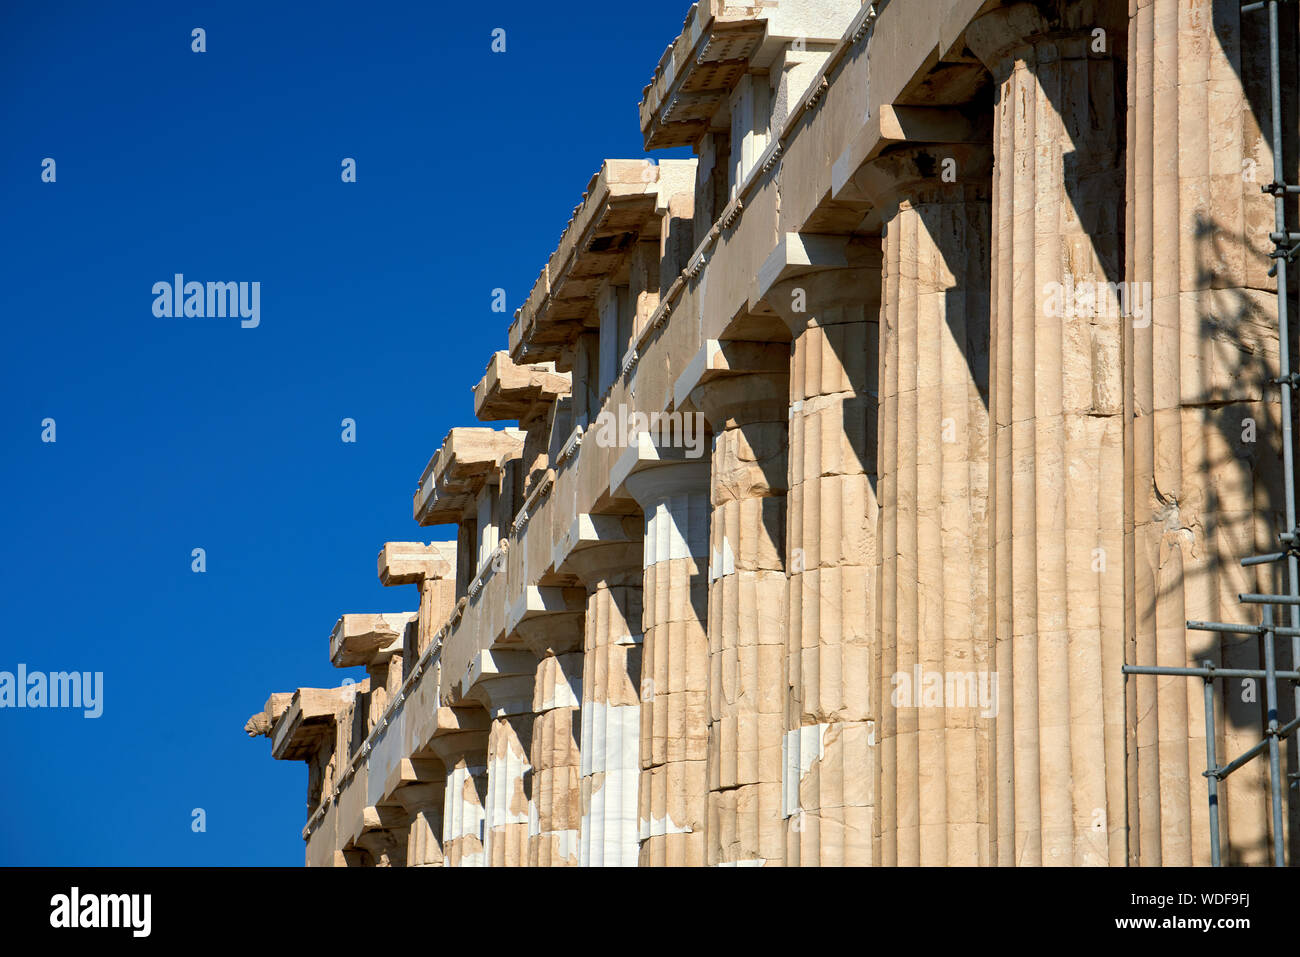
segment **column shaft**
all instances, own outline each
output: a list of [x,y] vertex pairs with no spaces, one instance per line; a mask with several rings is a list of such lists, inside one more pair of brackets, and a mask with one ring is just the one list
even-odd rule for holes
[[533,709],[536,715],[532,730],[531,754],[533,819],[530,823],[528,866],[576,866],[579,862],[581,807],[581,764],[580,745],[583,653],[547,655],[539,659],[535,680]]
[[636,866],[638,856],[638,805],[639,741],[641,722],[640,692],[642,665],[642,584],[629,585],[600,580],[588,595],[584,659],[581,743],[581,810],[580,863],[584,866]]
[[707,863],[711,865],[783,865],[786,829],[782,817],[782,795],[787,581],[784,567],[787,475],[788,357],[786,350],[758,343],[731,342],[721,345],[733,370],[744,366],[747,357],[753,366],[776,365],[782,372],[723,375],[698,384],[690,397],[714,430],[710,483],[711,505],[708,631],[709,647],[709,783]]
[[408,841],[407,866],[443,866],[444,860],[441,841],[439,836],[444,822],[444,808],[439,804],[416,810],[412,815]]
[[486,863],[490,866],[524,866],[528,861],[531,777],[532,769],[529,756],[534,715],[530,713],[495,715],[489,732],[487,769],[488,791],[486,806]]
[[[892,213],[885,227],[881,317],[880,502],[880,644],[882,656],[881,797],[882,863],[889,865],[978,865],[991,863],[991,746],[998,701],[988,615],[989,522],[988,513],[989,174],[992,157],[981,147],[937,146],[902,149],[874,161],[868,174],[882,185]],[[941,175],[950,162],[953,176]]]
[[486,864],[484,851],[485,823],[484,797],[488,790],[487,767],[482,753],[475,756],[462,754],[447,762],[447,782],[444,806],[443,840],[444,866],[453,867],[482,866]]
[[1121,320],[1111,312],[1069,308],[1071,291],[1103,288],[1121,277],[1121,129],[1109,120],[1120,108],[1122,9],[1109,0],[1004,7],[977,19],[967,30],[968,45],[991,68],[997,85],[994,129],[992,362],[994,547],[993,574],[998,671],[1004,682],[998,728],[998,859],[1000,863],[1075,865],[1122,863],[1108,832],[1125,818],[1122,794],[1113,783],[1124,775],[1123,737],[1106,731],[1124,723],[1114,677],[1124,661],[1123,490]]
[[446,783],[446,771],[441,762],[433,763],[426,758],[420,758],[420,772],[417,777],[414,760],[403,762],[403,770],[411,770],[410,783],[404,784],[396,789],[393,796],[402,806],[409,816],[406,856],[407,866],[443,866],[442,831],[444,823]]
[[[1238,5],[1199,0],[1130,0],[1128,38],[1127,312],[1125,327],[1126,449],[1130,457],[1131,502],[1124,543],[1133,578],[1131,663],[1186,667],[1207,658],[1227,667],[1262,667],[1260,643],[1187,632],[1186,619],[1258,621],[1236,593],[1283,590],[1282,565],[1243,570],[1237,562],[1252,551],[1270,551],[1275,529],[1284,527],[1277,394],[1265,381],[1277,373],[1276,286],[1268,274],[1273,201],[1259,189],[1272,179],[1271,141],[1259,129],[1269,116],[1266,12],[1242,15]],[[1202,688],[1196,681],[1134,676],[1129,678],[1129,862],[1144,865],[1208,865],[1208,808],[1201,776],[1205,754]],[[1219,790],[1226,863],[1265,864],[1271,843],[1266,764],[1258,761],[1231,775]],[[1258,741],[1265,696],[1248,694],[1241,681],[1219,682],[1218,754],[1234,756]],[[1284,722],[1293,710],[1286,693]]]
[[625,480],[629,490],[641,505],[645,521],[642,625],[644,637],[641,701],[639,812],[640,866],[699,866],[705,863],[708,780],[708,640],[705,626],[708,604],[707,562],[709,514],[707,462],[662,465],[636,472]]
[[854,865],[876,863],[876,805],[879,774],[876,752],[878,648],[874,647],[876,548],[876,474],[880,252],[875,240],[861,251],[867,268],[829,269],[778,284],[769,298],[792,330],[789,421],[787,520],[788,622],[783,789],[783,812],[787,818],[786,863],[790,865]]

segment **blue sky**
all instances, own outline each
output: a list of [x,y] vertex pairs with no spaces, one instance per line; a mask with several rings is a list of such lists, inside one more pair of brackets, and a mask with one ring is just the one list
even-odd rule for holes
[[[415,588],[382,589],[374,560],[383,541],[454,538],[454,528],[419,529],[410,504],[421,470],[450,426],[474,423],[471,391],[493,350],[505,348],[509,316],[491,312],[492,289],[505,288],[511,313],[526,294],[603,157],[644,157],[636,113],[641,91],[690,6],[685,0],[370,4],[164,3],[5,2],[0,17],[0,433],[0,671],[103,671],[103,716],[89,721],[80,711],[0,709],[0,864],[302,864],[306,766],[271,760],[267,739],[248,740],[241,726],[273,690],[335,685],[348,675],[329,666],[326,640],[338,613],[415,609]],[[189,280],[261,282],[260,326],[245,330],[233,319],[155,318],[151,287],[178,272]],[[356,158],[357,183],[340,181],[342,158]],[[205,548],[207,572],[191,571],[191,549]],[[192,28],[206,30],[206,53],[191,52]],[[356,420],[356,444],[341,441],[343,418]],[[506,29],[506,53],[491,52],[491,32]],[[207,832],[191,831],[193,808],[205,809]],[[55,159],[55,183],[41,182],[43,158]],[[42,442],[43,419],[54,418],[56,442]]]

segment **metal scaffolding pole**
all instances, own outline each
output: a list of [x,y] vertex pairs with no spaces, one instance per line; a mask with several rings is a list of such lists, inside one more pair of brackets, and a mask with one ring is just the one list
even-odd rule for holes
[[[1262,639],[1265,662],[1264,669],[1221,668],[1206,660],[1198,667],[1144,666],[1124,665],[1122,670],[1124,674],[1166,676],[1199,677],[1204,681],[1205,717],[1208,795],[1212,866],[1221,866],[1218,782],[1266,751],[1268,754],[1274,866],[1285,866],[1285,854],[1282,803],[1284,791],[1281,767],[1281,743],[1300,729],[1300,716],[1283,726],[1279,724],[1277,705],[1277,680],[1300,681],[1300,670],[1280,671],[1276,669],[1275,641],[1277,637],[1273,623],[1273,610],[1271,604],[1263,604],[1262,624],[1257,626],[1233,623],[1187,622],[1188,630],[1255,635]],[[1265,688],[1266,722],[1262,740],[1222,767],[1217,764],[1214,681],[1228,678],[1263,679]]]
[[[1215,703],[1212,678],[1207,676],[1204,680],[1204,710],[1205,714],[1207,769],[1206,776],[1209,801],[1209,824],[1211,843],[1211,866],[1216,867],[1221,866],[1220,835],[1219,831],[1218,776],[1208,770],[1217,768],[1215,714]],[[1202,662],[1209,670],[1212,666],[1208,659]]]

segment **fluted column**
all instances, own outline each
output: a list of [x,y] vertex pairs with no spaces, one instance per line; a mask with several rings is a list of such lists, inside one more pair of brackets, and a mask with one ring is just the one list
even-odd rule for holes
[[638,798],[641,676],[642,668],[642,596],[644,548],[640,516],[579,515],[557,550],[556,572],[571,574],[586,585],[580,748],[581,788],[579,863],[583,866],[636,866],[638,858]]
[[988,450],[990,153],[987,147],[955,144],[899,148],[870,162],[857,177],[884,219],[881,315],[879,588],[882,716],[880,731],[882,864],[888,865],[988,865],[992,859],[991,748],[998,703],[989,618]]
[[1123,474],[1121,319],[1111,314],[1062,315],[1067,289],[1088,289],[1121,279],[1121,139],[1122,69],[1123,5],[1112,0],[1075,0],[1003,7],[976,19],[967,30],[967,43],[995,78],[992,287],[993,529],[993,594],[998,673],[1002,681],[997,750],[997,860],[999,864],[1123,864],[1124,774],[1122,683],[1115,680],[1124,661]]
[[[1259,668],[1260,643],[1186,632],[1185,619],[1258,621],[1235,593],[1282,590],[1281,566],[1241,570],[1239,559],[1266,546],[1284,522],[1275,394],[1265,380],[1277,374],[1276,285],[1268,275],[1273,200],[1259,189],[1273,179],[1271,144],[1259,127],[1269,121],[1266,13],[1240,14],[1239,4],[1194,0],[1129,0],[1128,34],[1127,280],[1133,315],[1125,325],[1126,446],[1131,457],[1132,516],[1125,551],[1133,569],[1134,607],[1129,661],[1143,665],[1188,666],[1208,658],[1228,667]],[[1132,675],[1128,680],[1130,863],[1145,865],[1204,865],[1209,863],[1208,809],[1203,781],[1205,734],[1200,682]],[[1265,762],[1257,761],[1232,774],[1219,789],[1225,864],[1266,864],[1271,841]],[[1240,682],[1220,682],[1219,756],[1235,756],[1259,740],[1264,695],[1245,701]]]
[[479,707],[443,707],[438,709],[438,724],[430,746],[444,764],[446,776],[442,833],[443,864],[448,867],[485,866],[485,803],[488,787],[487,771],[488,717]]
[[443,866],[444,857],[441,844],[441,835],[443,824],[445,786],[422,785],[417,795],[401,795],[402,802],[411,815],[406,861],[408,867]]
[[532,818],[530,822],[527,860],[528,866],[576,866],[579,862],[579,842],[581,811],[581,771],[580,744],[583,656],[583,613],[551,614],[517,625],[526,645],[538,658],[533,685],[531,750],[532,782]]
[[642,574],[638,563],[634,583],[622,583],[617,579],[599,582],[589,595],[583,688],[582,765],[582,825],[580,862],[584,866],[636,866],[638,858],[640,695],[642,664]]
[[535,666],[530,654],[513,651],[484,651],[476,658],[466,682],[469,686],[466,697],[480,702],[492,720],[487,741],[487,798],[485,804],[485,857],[487,866],[523,866],[527,864],[532,784],[530,756],[532,730],[535,716],[532,710]]
[[777,283],[765,298],[787,323],[793,336],[790,381],[787,519],[788,624],[783,785],[787,865],[863,865],[878,862],[874,834],[879,771],[876,753],[879,651],[873,645],[875,591],[876,453],[880,247],[873,241],[855,251],[855,268],[823,269]]
[[708,633],[709,645],[709,793],[706,859],[709,865],[783,865],[786,828],[782,816],[782,794],[787,583],[784,565],[786,512],[789,352],[784,346],[753,342],[707,343],[693,382],[678,381],[678,397],[689,387],[689,402],[707,421],[714,435],[709,489],[711,502]]
[[639,807],[640,866],[704,865],[708,783],[708,640],[705,628],[708,604],[707,564],[709,515],[707,462],[655,461],[627,476],[623,485],[642,507],[645,521],[643,607],[644,659],[642,668]]
[[426,755],[402,760],[398,768],[400,785],[393,791],[393,799],[399,802],[409,817],[406,865],[411,867],[426,866],[442,866],[444,861],[442,841],[446,787],[446,770],[442,763]]

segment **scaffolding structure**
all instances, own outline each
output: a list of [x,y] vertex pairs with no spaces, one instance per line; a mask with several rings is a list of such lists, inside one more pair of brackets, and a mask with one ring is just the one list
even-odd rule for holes
[[[1242,604],[1262,606],[1260,624],[1187,620],[1187,630],[1253,638],[1263,643],[1264,669],[1222,668],[1205,659],[1199,667],[1179,667],[1123,665],[1124,674],[1197,677],[1204,682],[1204,704],[1211,866],[1221,866],[1219,806],[1219,783],[1260,755],[1268,752],[1274,866],[1286,866],[1283,818],[1283,777],[1280,760],[1283,742],[1300,729],[1300,671],[1276,669],[1276,639],[1290,637],[1292,668],[1300,667],[1300,534],[1296,521],[1294,457],[1292,435],[1293,390],[1300,385],[1300,374],[1290,370],[1287,266],[1300,251],[1300,232],[1286,231],[1285,197],[1300,193],[1300,185],[1286,183],[1282,115],[1279,4],[1287,0],[1260,0],[1241,4],[1242,15],[1267,10],[1269,54],[1270,135],[1273,164],[1273,181],[1260,188],[1273,197],[1275,218],[1269,275],[1276,278],[1277,300],[1279,376],[1268,381],[1280,389],[1285,527],[1277,536],[1280,550],[1241,559],[1242,567],[1269,565],[1286,560],[1286,594],[1239,593],[1238,598]],[[1261,741],[1221,766],[1216,753],[1215,680],[1236,678],[1263,679],[1265,691],[1266,720]],[[1278,681],[1292,681],[1296,717],[1282,726],[1278,716]],[[1289,608],[1289,626],[1274,625],[1274,606]],[[1300,781],[1300,774],[1290,773],[1293,783]]]

